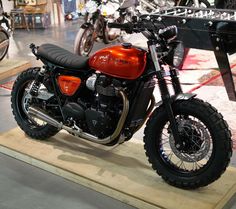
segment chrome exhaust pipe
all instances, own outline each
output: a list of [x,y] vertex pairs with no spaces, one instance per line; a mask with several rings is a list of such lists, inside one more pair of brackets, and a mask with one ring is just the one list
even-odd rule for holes
[[146,117],[144,118],[142,123],[139,125],[135,131],[135,133],[143,126],[149,116],[155,105],[155,99],[154,95],[152,95],[151,100],[150,106],[148,108],[146,113]]
[[38,108],[30,107],[29,108],[28,114],[32,117],[38,118],[39,119],[53,126],[58,128],[59,130],[63,129],[77,136],[90,141],[100,144],[106,144],[111,142],[116,139],[119,135],[122,129],[129,111],[129,102],[124,92],[122,91],[118,91],[118,93],[121,97],[123,101],[123,108],[121,116],[118,122],[117,127],[111,136],[101,139],[88,133],[84,132],[80,129],[74,129],[70,127],[66,126],[54,119],[50,116]]
[[55,127],[57,127],[60,131],[62,128],[63,124],[59,123],[59,122],[48,115],[41,110],[37,108],[31,107],[29,107],[28,114],[32,117],[34,117],[48,123],[49,124]]

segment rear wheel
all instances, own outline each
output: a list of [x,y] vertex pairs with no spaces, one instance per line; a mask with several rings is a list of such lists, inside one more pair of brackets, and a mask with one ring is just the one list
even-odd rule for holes
[[216,109],[209,104],[197,99],[190,99],[192,100],[176,101],[172,105],[178,128],[180,138],[182,143],[180,147],[175,145],[175,141],[171,132],[170,125],[167,114],[163,106],[155,110],[155,111],[150,118],[145,129],[144,146],[149,161],[152,165],[153,169],[168,183],[174,186],[182,188],[192,189],[205,186],[218,179],[225,170],[229,163],[232,154],[231,135],[227,124],[223,119],[222,115],[218,113]]
[[91,27],[90,27],[83,29],[84,28],[80,28],[78,33],[77,34],[75,41],[74,48],[74,53],[79,55],[82,56],[88,56],[92,50],[94,43],[95,39],[94,34],[94,29]]
[[9,36],[7,32],[3,29],[0,29],[0,61],[5,57],[8,51],[9,45]]
[[[44,140],[54,135],[58,132],[58,129],[46,123],[35,118],[30,117],[28,114],[28,109],[31,104],[36,105],[41,108],[43,108],[45,102],[40,99],[35,98],[33,99],[29,93],[29,90],[38,72],[38,70],[34,68],[30,68],[19,75],[16,80],[13,87],[11,97],[11,105],[14,117],[16,121],[19,126],[26,134],[35,139]],[[47,85],[42,84],[39,90],[42,94],[47,95],[48,91]]]

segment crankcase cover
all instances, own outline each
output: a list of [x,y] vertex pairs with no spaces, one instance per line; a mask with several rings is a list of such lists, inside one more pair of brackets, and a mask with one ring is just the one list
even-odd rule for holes
[[93,109],[87,109],[85,112],[86,121],[89,129],[91,133],[92,134],[98,137],[102,138],[106,137],[110,135],[114,132],[114,129],[116,121],[102,111],[97,111]]
[[125,45],[119,45],[106,48],[103,49],[98,51],[90,57],[89,62],[90,67],[95,70],[99,71],[107,75],[119,78],[128,79],[133,80],[141,76],[144,71],[146,64],[146,51],[136,48],[131,45],[132,44],[128,45],[123,44]]

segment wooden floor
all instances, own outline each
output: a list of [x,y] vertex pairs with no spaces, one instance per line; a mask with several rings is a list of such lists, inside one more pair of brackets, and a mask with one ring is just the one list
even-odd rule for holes
[[115,198],[138,208],[148,209],[163,208],[174,209],[178,208],[185,209],[193,208],[198,209],[222,208],[236,193],[236,169],[232,168],[228,168],[227,170],[219,180],[207,187],[192,191],[187,191],[175,188],[168,185],[151,169],[144,154],[143,145],[140,140],[133,140],[116,147],[106,147],[80,140],[66,133],[61,132],[47,141],[38,141],[27,138],[20,129],[17,128],[7,132],[0,134],[0,152],[1,152],[56,174]]
[[12,60],[6,59],[2,59],[4,60],[0,61],[0,81],[13,76],[23,71],[31,66],[30,62],[24,60],[20,60],[10,59]]

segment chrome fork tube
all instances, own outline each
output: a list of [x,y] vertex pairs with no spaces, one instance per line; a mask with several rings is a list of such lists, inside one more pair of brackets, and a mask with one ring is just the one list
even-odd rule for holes
[[156,49],[156,45],[150,45],[149,48],[151,55],[153,63],[154,63],[155,69],[157,72],[160,72],[161,70],[157,54]]

